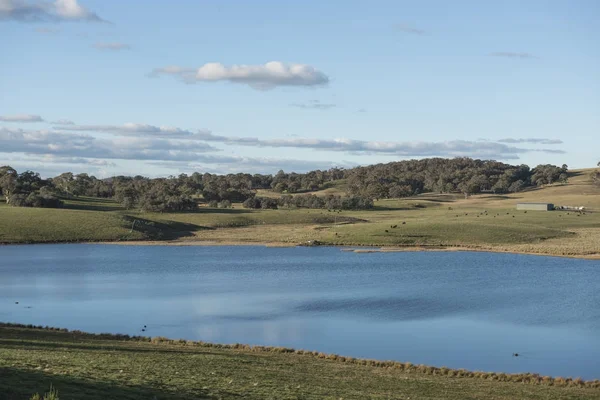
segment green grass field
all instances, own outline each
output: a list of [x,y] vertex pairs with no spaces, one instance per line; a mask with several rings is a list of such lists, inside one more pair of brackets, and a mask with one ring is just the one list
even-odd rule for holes
[[[593,186],[589,179],[589,171],[575,171],[568,184],[545,187],[510,195],[480,195],[465,199],[459,195],[444,195],[428,194],[407,199],[378,201],[374,210],[334,212],[302,209],[256,210],[243,209],[240,204],[235,204],[233,209],[216,209],[201,207],[195,212],[155,214],[124,210],[115,201],[90,198],[67,199],[64,209],[44,209],[16,208],[0,203],[0,243],[74,242],[79,241],[122,241],[160,240],[183,244],[211,243],[295,245],[313,240],[336,245],[360,245],[398,247],[439,246],[470,249],[523,252],[555,255],[600,257],[600,188]],[[531,212],[516,211],[516,202],[551,202],[558,205],[585,206],[589,211],[584,214],[560,211],[546,212]],[[345,183],[340,182],[315,194],[322,195],[333,191],[341,193]],[[280,195],[263,191],[260,195]]]
[[126,340],[115,337],[0,325],[0,400],[28,399],[33,393],[47,391],[51,384],[57,389],[61,400],[78,399],[94,400],[109,399],[286,399],[499,399],[600,399],[600,382],[544,377],[528,374],[511,375],[473,372],[418,366],[407,363],[370,361],[280,348],[251,348],[247,346],[222,346],[203,343],[160,339]]

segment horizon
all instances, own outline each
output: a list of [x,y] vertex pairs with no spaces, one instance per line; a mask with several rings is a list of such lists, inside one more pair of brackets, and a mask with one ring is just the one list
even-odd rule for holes
[[429,1],[416,4],[395,1],[276,4],[263,1],[237,4],[181,2],[124,3],[93,0],[0,0],[0,46],[4,55],[0,68],[0,87],[5,95],[0,100],[0,162],[21,171],[31,169],[46,177],[73,170],[102,178],[120,175],[169,176],[192,172],[274,174],[279,170],[298,173],[335,167],[346,168],[414,159],[467,157],[516,165],[567,164],[570,169],[594,168],[598,161],[600,114],[600,50],[597,46],[600,30],[596,24],[600,3],[589,0],[570,2],[531,0],[526,9],[515,0],[494,4],[465,1],[445,4]]

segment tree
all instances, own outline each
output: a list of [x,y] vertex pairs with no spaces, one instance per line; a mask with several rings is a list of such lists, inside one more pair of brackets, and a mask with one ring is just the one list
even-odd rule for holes
[[7,203],[10,203],[10,198],[12,194],[16,191],[18,183],[18,175],[16,170],[9,166],[0,167],[0,188],[2,193],[5,197]]
[[69,198],[72,194],[72,187],[74,183],[74,177],[72,172],[66,172],[52,179],[55,186],[60,190]]
[[525,185],[523,181],[522,180],[518,180],[518,181],[512,183],[509,188],[508,191],[512,193],[515,193],[521,191]]
[[[597,170],[592,173],[592,179],[595,185],[600,186],[600,170]],[[598,162],[597,166],[600,167],[600,162]]]

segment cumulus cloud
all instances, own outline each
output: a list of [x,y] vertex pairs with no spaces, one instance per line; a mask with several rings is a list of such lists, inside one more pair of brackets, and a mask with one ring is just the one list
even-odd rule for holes
[[511,58],[522,59],[529,59],[536,58],[536,56],[530,53],[522,52],[493,52],[495,53],[490,53],[490,56],[497,57]]
[[294,103],[290,104],[290,106],[304,109],[308,109],[327,110],[333,108],[334,108],[338,105],[330,103],[322,103],[318,100],[310,100],[310,101],[303,103]]
[[266,90],[281,86],[295,86],[314,87],[328,85],[329,77],[324,73],[309,65],[292,63],[285,63],[277,61],[272,61],[262,65],[236,65],[228,66],[218,63],[208,63],[196,69],[176,66],[170,66],[154,69],[151,75],[172,75],[187,83],[227,81],[233,83],[245,84],[255,89]]
[[410,34],[417,35],[425,35],[426,31],[419,29],[416,28],[406,24],[401,23],[399,24],[394,25],[394,29],[397,31]]
[[497,141],[500,143],[519,144],[523,143],[548,145],[563,144],[564,142],[558,139],[536,138],[505,138]]
[[19,114],[15,115],[8,115],[0,116],[0,121],[5,122],[19,122],[23,123],[42,122],[44,121],[41,116],[37,115],[25,114]]
[[123,43],[115,42],[108,43],[100,42],[101,43],[96,43],[91,46],[99,50],[110,50],[115,51],[126,50],[130,50],[131,46],[127,44]]
[[43,0],[0,0],[0,20],[11,20],[23,22],[53,22],[76,21],[86,21],[99,22],[103,21],[97,14],[80,5],[77,0],[56,0],[51,2]]
[[115,135],[124,136],[149,137],[173,139],[205,140],[203,135],[209,131],[202,131],[194,132],[170,126],[156,126],[147,124],[135,123],[126,123],[122,125],[78,125],[58,126],[54,129],[60,129],[64,131],[80,131],[97,132],[110,133]]

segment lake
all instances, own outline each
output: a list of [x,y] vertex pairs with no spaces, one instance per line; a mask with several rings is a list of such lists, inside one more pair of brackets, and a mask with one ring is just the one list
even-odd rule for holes
[[179,338],[224,343],[240,343],[290,347],[350,356],[497,372],[535,372],[546,375],[592,379],[600,378],[600,261],[505,254],[462,252],[416,252],[359,254],[329,247],[303,248],[270,248],[255,246],[134,246],[79,244],[0,246],[0,321],[53,326],[86,331]]

